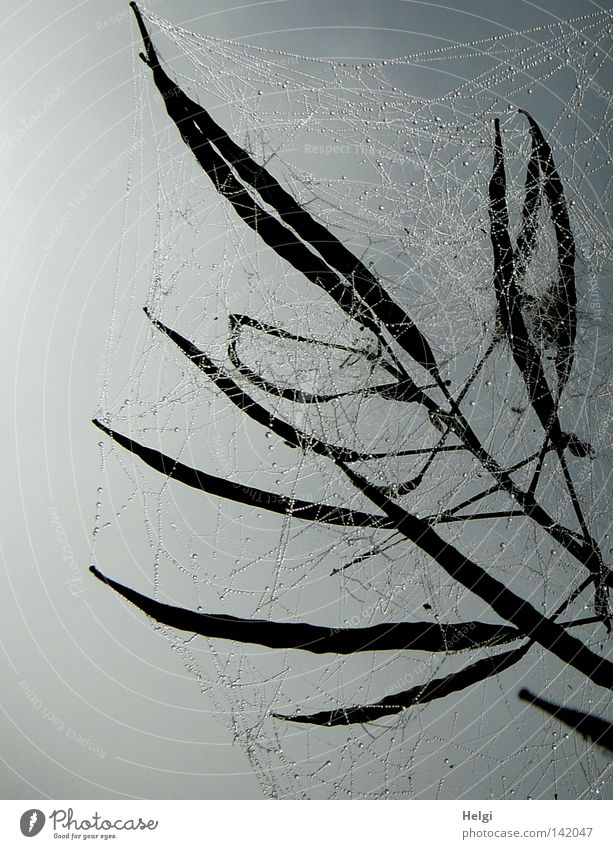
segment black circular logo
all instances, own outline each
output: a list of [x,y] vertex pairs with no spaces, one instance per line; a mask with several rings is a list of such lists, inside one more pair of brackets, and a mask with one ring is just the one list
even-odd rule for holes
[[27,837],[32,837],[38,835],[42,829],[45,823],[45,816],[41,810],[37,809],[29,809],[22,814],[20,821],[20,828],[23,835]]

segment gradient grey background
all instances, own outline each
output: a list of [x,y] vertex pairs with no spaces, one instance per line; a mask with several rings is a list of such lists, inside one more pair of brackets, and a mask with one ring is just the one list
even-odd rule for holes
[[[88,577],[93,508],[99,476],[98,434],[90,424],[99,396],[97,379],[109,318],[127,163],[108,169],[108,163],[132,143],[132,54],[137,44],[135,26],[124,0],[86,0],[80,3],[34,0],[21,4],[0,0],[1,105],[0,162],[2,193],[2,432],[1,587],[3,611],[0,633],[1,727],[0,793],[3,798],[174,798],[258,798],[262,793],[243,753],[210,715],[201,713],[201,692],[178,659],[149,627],[118,609],[114,598]],[[157,14],[189,29],[306,55],[355,59],[384,58],[545,24],[604,8],[588,0],[464,2],[455,5],[398,1],[273,0],[228,8],[222,0],[150,0],[149,7]],[[105,173],[96,191],[82,193],[87,179]],[[113,621],[112,636],[101,621],[105,616]]]

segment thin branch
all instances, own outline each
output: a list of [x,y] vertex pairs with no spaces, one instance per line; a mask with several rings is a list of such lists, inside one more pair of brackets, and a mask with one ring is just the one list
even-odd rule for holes
[[341,462],[337,461],[339,467],[359,491],[367,497],[386,514],[396,529],[429,555],[453,578],[484,601],[498,615],[515,626],[523,634],[531,638],[564,662],[580,671],[596,684],[607,689],[613,689],[613,662],[596,655],[582,643],[570,635],[555,621],[542,615],[532,606],[438,535],[428,522],[410,513],[387,499],[376,486]]
[[466,515],[450,515],[445,513],[432,517],[433,523],[449,523],[471,521],[486,519],[493,519],[525,517],[524,511],[510,510],[508,511],[496,511]]

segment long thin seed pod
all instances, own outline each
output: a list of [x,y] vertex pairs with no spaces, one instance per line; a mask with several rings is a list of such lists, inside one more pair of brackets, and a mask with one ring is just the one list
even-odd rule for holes
[[550,208],[552,221],[556,235],[558,264],[558,282],[553,292],[553,303],[557,346],[556,365],[558,381],[557,394],[559,399],[568,380],[573,364],[577,323],[576,316],[577,299],[575,277],[575,267],[576,251],[563,185],[555,164],[552,150],[536,121],[527,111],[519,110],[528,119],[533,142],[544,179],[544,192]]
[[145,308],[145,312],[157,328],[171,339],[195,366],[202,370],[233,404],[250,418],[274,433],[290,445],[324,456],[354,462],[359,460],[378,459],[389,456],[387,453],[369,454],[330,444],[300,430],[277,416],[258,403],[247,393],[238,386],[228,373],[188,340],[156,319],[151,318],[149,311]]
[[[175,122],[199,161],[198,148],[204,141],[212,142],[220,153],[244,181],[258,192],[263,201],[271,205],[279,215],[302,239],[311,244],[330,265],[343,275],[363,303],[367,306],[403,349],[417,362],[432,373],[435,378],[439,378],[438,368],[428,341],[408,315],[388,294],[374,275],[324,226],[314,220],[263,166],[256,163],[245,150],[238,146],[201,106],[190,99],[173,83],[162,68],[136,3],[131,2],[144,43],[146,52],[145,61],[152,70],[155,84],[162,95],[169,115]],[[184,124],[197,122],[198,134],[194,135]],[[167,92],[172,92],[174,97],[168,97]]]
[[366,349],[359,349],[337,343],[319,340],[295,334],[283,328],[267,323],[244,314],[232,313],[229,316],[230,326],[232,330],[247,327],[257,330],[270,336],[310,345],[315,345],[362,357],[368,361],[381,367],[393,375],[395,371],[393,366],[384,359],[381,350],[374,351]]
[[[535,248],[537,225],[536,216],[540,203],[541,192],[539,178],[539,170],[543,173],[545,194],[550,210],[556,236],[558,260],[558,281],[550,292],[547,313],[548,330],[555,336],[556,348],[557,395],[558,402],[572,369],[577,320],[576,313],[577,301],[574,265],[576,250],[561,179],[555,165],[552,151],[536,121],[524,110],[519,110],[530,122],[532,149],[526,176],[524,205],[522,211],[522,225],[513,256],[515,280],[520,286]],[[568,448],[575,456],[582,457],[593,456],[593,448],[573,434],[568,434]],[[522,298],[528,298],[524,292]]]
[[334,525],[385,529],[392,526],[388,518],[346,508],[294,499],[247,485],[235,483],[188,466],[156,450],[142,445],[126,436],[114,431],[97,420],[93,420],[94,424],[121,446],[137,456],[152,468],[166,476],[201,491],[232,501],[294,518]]
[[426,684],[418,685],[399,693],[387,696],[381,700],[369,705],[329,710],[307,715],[286,715],[274,713],[275,718],[300,723],[318,725],[327,727],[366,723],[399,713],[410,707],[446,697],[500,673],[514,665],[524,657],[530,645],[529,643],[520,648],[488,658],[483,659],[443,678],[434,679]]
[[[201,369],[235,406],[243,411],[250,418],[270,430],[290,445],[335,459],[340,459],[349,462],[365,461],[396,456],[407,456],[416,453],[428,453],[428,449],[375,452],[360,452],[325,442],[295,427],[274,414],[257,402],[237,384],[228,373],[188,340],[159,321],[152,318],[148,308],[144,308],[145,313],[156,327],[173,341],[197,367]],[[453,451],[462,450],[463,446],[448,446],[440,450]],[[377,391],[382,387],[374,387],[370,389],[364,389],[364,393]]]
[[[231,336],[227,350],[230,361],[240,374],[257,387],[268,394],[298,403],[308,405],[312,404],[319,405],[344,397],[357,395],[356,391],[351,391],[331,393],[314,393],[282,385],[269,380],[245,364],[237,353],[237,336]],[[360,394],[364,394],[366,390],[360,390]]]
[[537,214],[540,206],[541,196],[539,173],[539,156],[537,140],[532,135],[531,140],[532,146],[526,174],[524,194],[524,201],[522,209],[521,227],[513,254],[513,261],[516,282],[520,282],[526,272],[536,245],[537,221]]
[[144,595],[102,574],[96,567],[92,565],[90,572],[153,619],[172,628],[208,637],[261,645],[272,649],[297,649],[316,654],[334,653],[343,655],[357,652],[380,651],[401,651],[450,652],[504,644],[520,638],[516,628],[472,621],[453,624],[445,624],[422,622],[396,622],[357,628],[334,628],[294,622],[279,622],[240,618],[223,614],[207,614],[165,604]]
[[411,378],[403,378],[395,382],[376,385],[358,390],[353,390],[329,394],[312,393],[280,385],[267,379],[252,369],[243,362],[238,353],[237,347],[243,322],[238,323],[236,314],[231,314],[229,318],[230,322],[230,338],[227,350],[230,361],[241,374],[259,388],[268,393],[300,404],[320,404],[341,398],[358,394],[365,395],[378,395],[385,399],[403,402],[420,402],[424,395],[424,389],[417,386]]
[[523,374],[534,409],[556,448],[567,447],[577,457],[593,456],[593,449],[575,435],[562,433],[558,420],[557,406],[546,380],[538,350],[529,338],[521,307],[526,297],[519,288],[534,249],[536,232],[536,215],[540,193],[539,185],[535,171],[540,166],[544,176],[543,189],[549,205],[556,235],[559,273],[558,282],[551,296],[548,322],[556,336],[557,402],[559,400],[572,368],[576,330],[575,246],[561,180],[554,163],[551,149],[534,119],[521,109],[531,123],[532,152],[527,171],[521,231],[515,249],[511,252],[506,203],[506,181],[499,122],[495,122],[496,129],[494,166],[490,189],[491,232],[496,271],[495,281],[500,318],[509,338],[514,357]]
[[494,257],[494,282],[501,322],[507,335],[513,356],[526,385],[530,402],[544,429],[554,445],[561,445],[564,440],[557,413],[557,408],[546,379],[539,351],[530,338],[521,309],[521,300],[514,276],[513,252],[508,227],[509,222],[506,200],[506,178],[499,119],[495,119],[494,165],[489,187],[491,229],[490,233]]
[[[167,76],[157,61],[157,57],[147,35],[148,54],[140,56],[152,69],[167,111],[179,130],[183,140],[190,149],[218,192],[229,201],[237,214],[252,229],[282,258],[310,281],[331,296],[346,314],[384,341],[380,325],[357,295],[355,288],[351,286],[330,267],[320,256],[309,249],[292,230],[284,225],[255,201],[227,163],[218,153],[203,133],[197,119],[202,108],[185,96]],[[136,5],[132,4],[142,29],[146,32]]]

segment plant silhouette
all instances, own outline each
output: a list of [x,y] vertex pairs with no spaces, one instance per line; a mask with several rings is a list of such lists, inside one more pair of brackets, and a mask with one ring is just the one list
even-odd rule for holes
[[[376,340],[376,350],[361,350],[301,336],[242,314],[229,315],[228,367],[219,366],[190,340],[145,309],[151,324],[243,414],[290,447],[327,459],[332,473],[342,476],[371,506],[371,512],[293,498],[212,475],[133,440],[99,420],[93,421],[109,438],[162,475],[203,492],[302,521],[395,533],[428,557],[508,624],[401,622],[358,628],[326,628],[301,622],[276,622],[197,612],[163,604],[115,581],[93,566],[92,574],[157,622],[195,634],[317,654],[415,650],[436,653],[518,644],[438,679],[388,695],[378,701],[307,714],[272,714],[279,720],[327,726],[369,723],[473,686],[517,664],[530,651],[545,650],[607,691],[613,689],[613,663],[587,646],[572,633],[579,625],[598,624],[611,631],[609,595],[613,577],[590,530],[567,462],[567,454],[587,463],[594,449],[561,423],[560,404],[573,367],[577,321],[574,241],[564,189],[551,147],[533,116],[523,111],[531,141],[519,231],[514,243],[510,233],[504,146],[499,120],[493,126],[493,165],[487,193],[493,263],[492,282],[497,308],[490,346],[463,386],[454,387],[444,378],[426,331],[391,296],[375,274],[297,200],[168,76],[158,57],[137,4],[131,3],[145,47],[141,56],[179,134],[212,185],[247,228]],[[284,385],[248,366],[239,353],[244,329],[318,348],[329,346],[380,366],[389,378],[359,392],[424,409],[438,436],[428,450],[402,446],[386,452],[365,452],[337,444],[298,427],[267,408],[237,382],[238,375],[253,389],[303,405],[331,403],[352,392],[323,393]],[[524,515],[563,548],[586,574],[581,584],[548,616],[441,535],[439,525]],[[541,430],[539,450],[511,467],[505,465],[474,431],[463,404],[485,361],[500,347],[507,345]],[[467,452],[492,481],[479,493],[428,516],[417,516],[401,503],[403,496],[421,487],[434,463],[447,452]],[[539,239],[538,212],[546,207],[557,245],[557,280],[538,298],[523,285]],[[535,493],[548,455],[555,456],[580,532],[553,518]],[[425,455],[419,472],[394,488],[374,482],[359,464],[389,456]],[[591,738],[610,742],[611,726],[604,721],[561,708],[522,691],[522,697],[567,722],[569,716],[580,733],[597,726]],[[591,615],[575,620],[563,617],[573,600],[590,590],[593,598]],[[479,506],[494,491],[510,496],[514,506],[510,510],[487,511]],[[520,487],[512,473],[535,463],[530,484]],[[551,350],[555,374],[549,373],[542,353]]]

